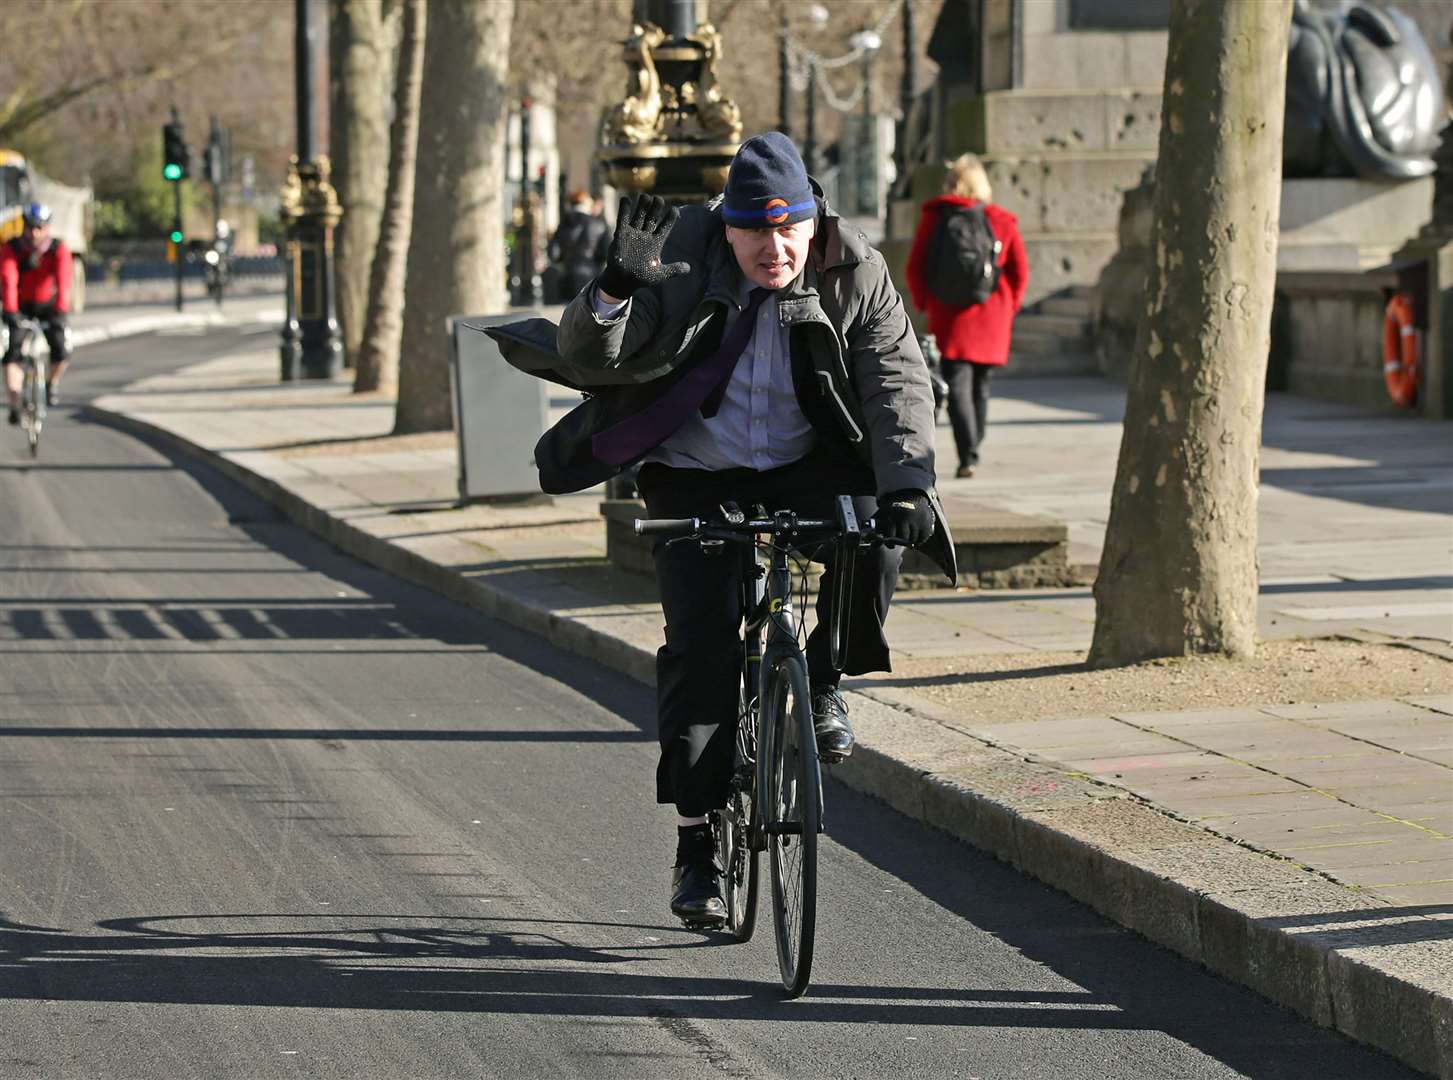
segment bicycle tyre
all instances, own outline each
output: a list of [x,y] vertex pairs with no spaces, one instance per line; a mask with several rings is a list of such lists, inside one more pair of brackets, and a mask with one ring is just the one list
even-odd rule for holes
[[776,943],[782,984],[789,999],[804,994],[810,978],[815,939],[818,834],[822,801],[820,772],[814,733],[807,675],[800,656],[786,656],[775,666],[768,696],[768,746],[761,751],[771,755],[767,767],[768,789],[758,794],[765,802]]
[[45,412],[44,399],[44,386],[40,370],[40,360],[32,358],[31,362],[27,365],[22,400],[24,425],[31,456],[38,457],[38,450]]
[[749,941],[754,934],[759,894],[760,870],[760,845],[753,846],[751,834],[755,779],[757,711],[746,688],[740,688],[734,758],[735,775],[726,808],[714,812],[714,832],[719,863],[723,869],[723,891],[728,914],[726,928],[741,944]]
[[743,793],[734,791],[729,800],[727,807],[713,812],[717,857],[723,869],[723,890],[727,912],[725,928],[738,942],[745,943],[751,939],[755,929],[759,884],[759,853],[751,849],[747,837],[748,823],[750,819],[750,798]]

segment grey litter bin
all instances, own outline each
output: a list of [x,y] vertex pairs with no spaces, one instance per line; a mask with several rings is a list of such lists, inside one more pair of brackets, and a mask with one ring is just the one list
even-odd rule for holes
[[537,317],[537,312],[520,312],[506,315],[456,316],[450,320],[450,370],[455,429],[458,441],[460,498],[461,502],[531,500],[550,501],[539,489],[532,451],[547,427],[548,394],[544,382],[508,366],[493,339],[465,325],[492,326]]

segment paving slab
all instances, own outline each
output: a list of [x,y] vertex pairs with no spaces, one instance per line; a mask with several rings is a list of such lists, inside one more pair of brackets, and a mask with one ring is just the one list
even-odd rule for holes
[[[1448,852],[1453,852],[1453,792],[1444,762],[1405,754],[1410,745],[1441,751],[1453,711],[1453,693],[1389,702],[1101,715],[985,726],[902,687],[862,681],[850,695],[861,748],[836,773],[841,779],[1046,881],[1148,937],[1319,1021],[1374,1044],[1427,1072],[1453,1076],[1453,947],[1443,915],[1453,911]],[[96,403],[93,414],[201,456],[344,550],[640,679],[651,682],[662,625],[649,580],[607,571],[597,492],[534,507],[455,507],[455,465],[449,451],[327,452],[315,440],[370,438],[392,429],[391,402],[355,399],[343,383],[278,386],[271,352],[220,358]],[[1444,623],[1436,606],[1453,597],[1448,510],[1427,496],[1453,480],[1446,425],[1390,427],[1360,411],[1272,396],[1268,403],[1263,495],[1263,632],[1289,637],[1314,624],[1424,646]],[[974,480],[944,482],[945,493],[1013,511],[1066,520],[1072,541],[1097,546],[1102,539],[1124,391],[1102,380],[1023,380],[995,400],[988,464]],[[891,626],[919,656],[1086,648],[1093,624],[1093,598],[1087,589],[968,593],[945,590],[903,595]],[[1391,492],[1361,472],[1411,431],[1421,437],[1398,462]],[[1348,762],[1368,762],[1335,797],[1315,784]],[[556,413],[573,403],[557,393]]]

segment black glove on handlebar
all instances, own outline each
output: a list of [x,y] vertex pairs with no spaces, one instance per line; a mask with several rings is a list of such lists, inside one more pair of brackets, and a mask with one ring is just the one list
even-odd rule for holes
[[908,546],[917,546],[925,542],[934,534],[936,526],[934,512],[926,493],[915,489],[907,489],[883,495],[879,500],[875,521],[876,531],[885,539],[893,540]]
[[598,289],[612,297],[625,300],[638,290],[689,272],[691,268],[685,261],[662,265],[661,256],[669,232],[679,218],[679,210],[660,197],[642,193],[623,198],[618,213],[615,233],[608,251],[606,268],[598,279]]

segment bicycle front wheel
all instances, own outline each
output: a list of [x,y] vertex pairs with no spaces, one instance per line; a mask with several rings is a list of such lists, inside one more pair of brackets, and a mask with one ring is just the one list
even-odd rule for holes
[[813,961],[817,891],[817,857],[821,799],[821,780],[812,719],[808,679],[800,656],[784,657],[774,669],[767,702],[768,761],[766,790],[761,792],[768,841],[777,950],[782,983],[788,997],[798,997],[806,991]]
[[32,457],[37,457],[39,442],[45,415],[45,388],[42,362],[37,360],[27,366],[25,381],[22,394],[22,406],[24,427]]

